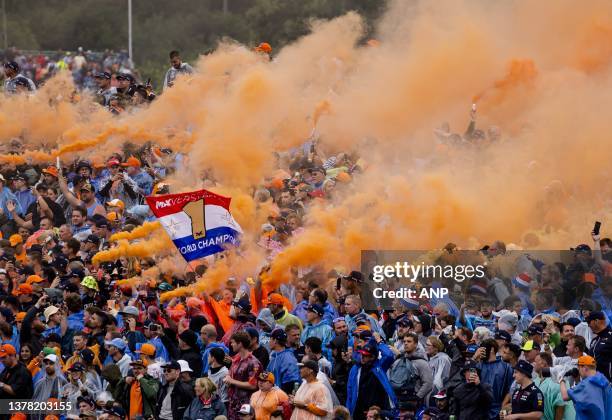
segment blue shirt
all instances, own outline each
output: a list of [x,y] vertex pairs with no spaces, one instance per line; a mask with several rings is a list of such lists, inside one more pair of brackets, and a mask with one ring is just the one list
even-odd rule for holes
[[21,207],[22,210],[26,212],[30,205],[36,202],[36,199],[29,189],[24,189],[26,190],[19,191],[15,191],[14,194]]
[[281,387],[283,384],[291,382],[301,382],[301,379],[295,356],[292,349],[288,349],[288,348],[279,352],[273,351],[270,355],[270,360],[267,368],[268,372],[272,372],[275,378],[275,385]]
[[229,354],[229,350],[223,343],[219,342],[212,342],[207,345],[202,355],[202,374],[207,376],[209,368],[208,363],[208,362],[210,351],[211,349],[216,348],[220,348],[226,353],[224,354]]

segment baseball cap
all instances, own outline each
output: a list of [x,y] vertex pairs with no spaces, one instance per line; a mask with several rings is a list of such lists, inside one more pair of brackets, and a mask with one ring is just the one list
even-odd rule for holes
[[575,248],[571,248],[571,250],[575,252],[577,254],[582,254],[591,255],[591,249],[588,245],[584,244],[580,244]]
[[250,404],[242,404],[242,405],[238,413],[240,414],[247,415],[254,415],[254,410]]
[[119,311],[119,314],[124,315],[138,316],[139,315],[139,311],[135,306],[129,305],[124,307],[123,311]]
[[67,370],[70,371],[79,372],[83,372],[86,370],[84,365],[81,363],[77,363],[79,362],[75,363]]
[[245,296],[236,301],[233,302],[233,305],[242,310],[246,311],[250,311],[252,307],[250,301],[248,297]]
[[433,396],[433,398],[438,399],[443,399],[447,398],[447,394],[446,390],[440,390],[438,393]]
[[14,292],[16,296],[33,294],[33,291],[32,286],[29,284],[21,283]]
[[353,317],[354,322],[358,325],[361,324],[369,324],[369,321],[367,317],[364,313],[359,313]]
[[270,295],[269,293],[267,300],[267,304],[273,304],[284,305],[284,301],[281,295],[277,293],[271,293]]
[[473,360],[467,360],[463,366],[461,370],[461,373],[463,373],[468,370],[473,369],[475,369],[480,375],[481,370],[478,364],[478,363]]
[[297,366],[301,368],[301,367],[305,367],[310,369],[316,374],[318,373],[319,369],[318,363],[312,360],[307,360],[302,363],[298,363]]
[[82,350],[81,350],[79,354],[82,359],[86,362],[90,364],[92,363],[95,357],[95,355],[91,349],[87,348]]
[[37,275],[31,275],[26,279],[26,283],[29,284],[35,283],[39,283],[44,281],[43,278]]
[[17,234],[14,234],[9,237],[9,240],[11,247],[14,247],[19,244],[23,243],[23,239],[21,235]]
[[136,365],[145,367],[144,366],[144,362],[143,360],[137,359],[138,360],[134,360],[129,363],[131,367]]
[[52,176],[57,178],[59,174],[57,168],[53,166],[48,166],[48,167],[42,170],[42,173],[48,174]]
[[109,167],[114,166],[118,166],[122,163],[119,160],[115,158],[112,158],[107,161],[107,166]]
[[578,366],[596,366],[596,361],[592,356],[586,355],[584,355],[578,358]]
[[413,322],[407,316],[403,316],[397,320],[396,323],[397,325],[401,327],[405,327],[412,328],[413,326]]
[[324,309],[321,305],[317,304],[311,304],[305,309],[308,311],[316,313],[319,317],[321,317],[325,314]]
[[125,207],[125,205],[123,201],[118,199],[114,199],[112,200],[107,202],[106,204],[109,206],[114,207],[118,207],[122,209],[126,208]]
[[104,408],[103,413],[122,418],[122,419],[126,417],[126,415],[125,411],[121,406],[113,405],[113,406],[109,408]]
[[0,346],[0,357],[5,357],[9,355],[15,355],[16,353],[16,349],[10,344],[4,344]]
[[136,353],[139,353],[144,354],[151,357],[155,356],[156,350],[155,346],[149,343],[143,343],[139,350],[136,350]]
[[100,241],[100,237],[99,239],[96,235],[90,234],[85,240],[84,242],[87,243],[91,243],[95,245],[99,245]]
[[127,167],[139,167],[141,166],[141,162],[136,157],[132,156],[128,158],[125,163],[122,164],[122,166]]
[[359,349],[358,348],[358,353],[362,354],[363,355],[377,356],[378,354],[378,347],[375,341],[371,339],[368,342]]
[[188,362],[185,360],[179,360],[176,362],[180,365],[181,373],[184,372],[193,372],[193,371],[189,366]]
[[360,283],[363,282],[363,275],[361,272],[357,271],[351,271],[349,275],[347,276],[342,277],[347,280],[355,281]]
[[55,354],[50,354],[46,356],[45,356],[43,360],[47,360],[52,362],[53,363],[57,363],[58,359],[57,355]]
[[529,351],[534,350],[534,342],[533,340],[529,340],[527,341],[526,341],[521,349],[521,350],[525,351]]
[[502,330],[498,330],[495,334],[495,337],[493,337],[497,340],[498,339],[506,341],[508,343],[510,342],[512,338],[510,334],[506,331]]
[[94,75],[94,78],[99,78],[106,79],[110,80],[111,78],[111,74],[108,72],[99,72]]
[[604,320],[605,318],[605,314],[601,311],[592,311],[594,312],[590,312],[589,316],[585,319],[587,323],[595,320]]
[[163,370],[164,369],[168,369],[181,370],[181,365],[176,361],[170,361],[169,363],[162,365]]
[[543,334],[544,330],[542,326],[539,324],[532,324],[528,329],[528,335],[539,335]]
[[273,384],[275,383],[275,378],[273,373],[271,372],[264,371],[263,373],[262,371],[258,377],[258,380],[263,381],[267,381]]
[[125,350],[126,346],[125,342],[120,338],[115,338],[109,341],[105,341],[104,344],[108,346],[113,346],[119,349],[120,350]]

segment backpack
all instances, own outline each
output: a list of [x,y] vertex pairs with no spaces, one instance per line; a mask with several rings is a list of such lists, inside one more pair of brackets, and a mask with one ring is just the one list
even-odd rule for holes
[[389,370],[388,375],[389,381],[399,401],[400,400],[407,400],[416,398],[415,388],[418,377],[418,372],[411,360],[404,356],[395,361]]

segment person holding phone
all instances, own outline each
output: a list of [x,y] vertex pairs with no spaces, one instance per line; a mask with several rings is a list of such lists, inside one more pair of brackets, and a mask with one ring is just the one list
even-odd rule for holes
[[476,361],[468,360],[461,370],[463,376],[465,381],[453,390],[453,406],[450,411],[454,414],[457,420],[489,420],[489,411],[493,401],[493,393],[490,385],[486,383],[481,382],[480,377],[481,371]]

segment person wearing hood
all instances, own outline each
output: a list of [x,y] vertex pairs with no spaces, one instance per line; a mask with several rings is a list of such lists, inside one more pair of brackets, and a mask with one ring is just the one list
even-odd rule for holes
[[489,412],[490,418],[497,418],[501,409],[503,400],[506,395],[509,391],[513,381],[513,371],[509,364],[496,357],[499,350],[499,345],[495,339],[485,339],[482,343],[474,355],[473,360],[479,362],[479,367],[481,371],[480,377],[484,383],[490,384],[493,391],[493,398]]
[[271,354],[270,355],[270,361],[267,367],[267,371],[273,373],[276,385],[288,394],[292,392],[295,384],[301,382],[299,370],[297,366],[297,361],[292,350],[286,346],[287,340],[287,334],[283,328],[278,328],[272,331],[270,341]]
[[196,376],[201,377],[203,365],[198,345],[196,333],[190,330],[184,330],[179,336],[180,359],[187,361],[190,367],[194,372]]
[[317,304],[321,306],[324,310],[324,314],[322,317],[322,321],[327,324],[331,327],[333,324],[333,320],[337,318],[338,314],[337,310],[328,300],[328,294],[326,290],[321,288],[318,288],[311,291],[308,297],[308,304],[311,305]]
[[[249,327],[255,327],[256,317],[251,312],[252,306],[248,296],[243,296],[238,299],[233,301],[230,315],[235,321],[230,330],[226,331],[221,341],[225,346],[229,348],[230,342],[232,335]],[[231,350],[229,354],[233,354]]]
[[413,332],[417,334],[419,338],[419,342],[423,349],[425,348],[427,343],[427,339],[431,334],[432,331],[431,324],[432,319],[430,315],[424,313],[419,315],[413,315],[412,319],[414,327],[413,328]]
[[276,323],[273,316],[271,311],[267,308],[262,308],[256,320],[256,325],[259,332],[259,344],[263,347],[270,351],[270,333],[276,328]]
[[301,342],[304,344],[308,338],[315,337],[321,340],[326,357],[329,359],[330,355],[327,349],[327,345],[333,338],[333,328],[323,320],[325,313],[323,306],[316,304],[312,304],[307,307],[307,317],[308,323],[302,332],[301,337]]
[[51,398],[61,399],[62,395],[62,390],[67,383],[66,379],[61,372],[61,370],[58,357],[54,354],[49,354],[43,359],[44,371],[42,378],[34,384],[34,390],[32,398],[35,401],[47,401]]
[[301,332],[303,328],[302,323],[298,317],[290,313],[284,306],[285,302],[282,296],[278,293],[272,293],[268,295],[267,302],[267,308],[270,310],[274,317],[275,323],[280,326],[285,327],[289,325],[297,325],[300,329]]
[[610,383],[604,375],[596,370],[596,362],[593,357],[584,355],[578,359],[578,367],[581,380],[577,385],[569,390],[562,378],[559,382],[561,394],[564,401],[573,401],[576,414],[576,420],[604,420],[612,418],[612,387]]
[[208,364],[210,351],[214,348],[218,348],[222,349],[225,354],[229,354],[229,349],[221,342],[216,341],[218,336],[215,326],[211,324],[208,324],[201,327],[200,332],[200,338],[202,342],[202,346],[204,350],[202,353],[202,372],[204,373],[208,372],[209,368]]
[[457,420],[489,420],[489,410],[493,399],[493,395],[491,385],[485,382],[481,381],[480,375],[481,371],[476,362],[468,360],[460,371],[465,380],[453,390],[453,406],[450,411],[455,416]]
[[[431,336],[427,339],[426,350],[429,365],[432,371],[433,381],[433,388],[430,395],[434,395],[445,388],[445,385],[449,378],[452,361],[448,355],[444,351],[444,345],[437,337]],[[425,401],[429,401],[428,397]]]
[[365,345],[358,350],[360,355],[359,362],[353,365],[349,374],[346,405],[350,412],[353,419],[358,420],[365,420],[368,409],[372,406],[376,406],[380,407],[382,411],[394,418],[398,415],[398,402],[395,393],[387,376],[378,358],[379,354],[379,349],[378,345],[374,339],[370,339]]

